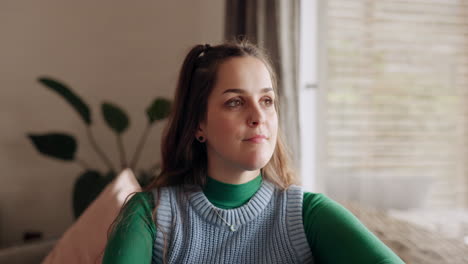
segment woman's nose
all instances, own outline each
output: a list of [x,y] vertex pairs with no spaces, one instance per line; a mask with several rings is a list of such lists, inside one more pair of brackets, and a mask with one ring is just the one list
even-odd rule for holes
[[250,111],[249,116],[247,120],[247,125],[251,127],[255,127],[265,122],[265,116],[260,106],[253,106]]

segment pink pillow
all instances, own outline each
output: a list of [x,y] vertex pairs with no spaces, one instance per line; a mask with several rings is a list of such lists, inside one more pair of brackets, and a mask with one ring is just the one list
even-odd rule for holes
[[101,263],[104,251],[107,241],[107,232],[110,225],[114,220],[119,212],[122,205],[129,194],[134,192],[141,191],[141,188],[135,177],[134,173],[129,169],[125,169],[108,185],[96,199],[83,213],[71,227],[67,230],[42,263],[47,264],[66,263],[70,264],[77,263]]

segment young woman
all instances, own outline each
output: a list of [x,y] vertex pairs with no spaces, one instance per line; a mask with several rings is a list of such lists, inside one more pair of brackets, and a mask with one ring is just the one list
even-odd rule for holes
[[293,184],[295,177],[290,167],[285,147],[278,133],[278,110],[275,75],[267,58],[257,47],[245,42],[214,46],[200,45],[193,47],[186,57],[181,70],[171,117],[163,137],[162,154],[162,172],[143,192],[135,194],[124,207],[112,227],[102,263],[352,263],[367,264],[402,263],[404,262],[370,232],[346,209],[322,194],[305,192]]

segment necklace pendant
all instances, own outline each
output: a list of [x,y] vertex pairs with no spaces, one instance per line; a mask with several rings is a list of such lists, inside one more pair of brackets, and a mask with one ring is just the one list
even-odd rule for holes
[[237,230],[235,226],[236,225],[230,225],[230,229],[233,233],[234,232]]

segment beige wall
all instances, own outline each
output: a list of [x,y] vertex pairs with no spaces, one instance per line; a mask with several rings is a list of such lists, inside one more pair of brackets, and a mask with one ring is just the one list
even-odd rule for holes
[[[95,123],[93,130],[99,142],[117,165],[118,160],[115,138],[102,121],[99,104],[104,101],[110,101],[123,107],[131,117],[131,127],[124,137],[125,145],[129,154],[133,152],[138,139],[146,122],[144,111],[155,96],[171,97],[174,89],[178,70],[184,55],[194,43],[214,43],[222,41],[224,1],[217,0],[177,1],[148,0],[144,1],[103,0],[99,1],[27,0],[21,1],[1,1],[0,6],[0,126],[0,247],[20,243],[23,231],[38,230],[44,232],[45,238],[58,237],[72,222],[71,193],[74,181],[82,170],[76,163],[65,163],[39,155],[27,139],[26,132],[42,133],[54,131],[73,133],[79,140],[78,156],[99,169],[105,168],[92,150],[85,135],[84,126],[76,113],[59,97],[36,82],[38,76],[47,75],[63,80],[88,102],[92,109]],[[139,164],[148,167],[159,158],[159,142],[162,124],[154,126]]]

